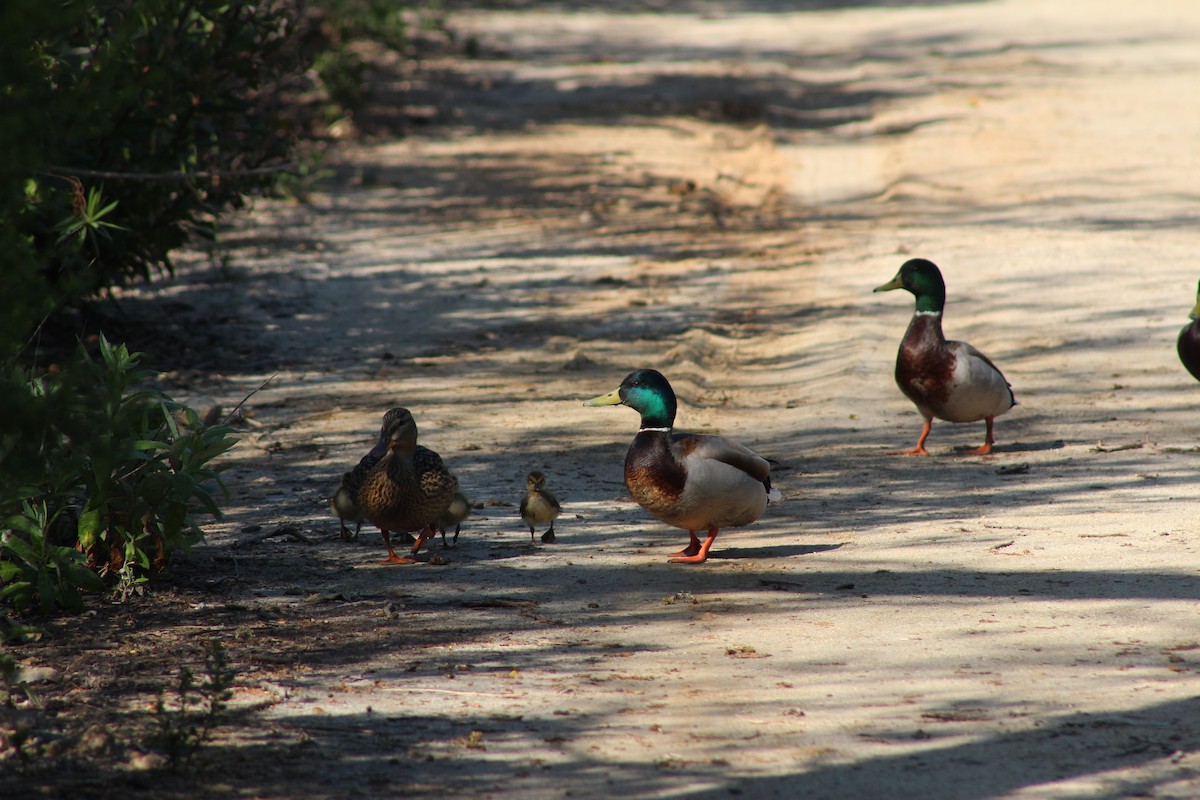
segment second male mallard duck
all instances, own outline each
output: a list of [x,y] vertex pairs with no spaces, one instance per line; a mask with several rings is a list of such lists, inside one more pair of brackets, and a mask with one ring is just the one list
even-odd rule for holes
[[418,428],[408,409],[394,408],[384,418],[390,420],[386,429],[386,453],[365,476],[355,498],[356,504],[365,519],[380,528],[389,556],[385,563],[403,564],[414,563],[414,559],[397,557],[391,543],[390,532],[420,531],[411,551],[414,556],[434,531],[434,526],[439,517],[448,507],[458,489],[457,479],[446,467],[437,453],[417,444]]
[[[624,468],[625,483],[634,499],[646,510],[666,524],[689,531],[689,546],[673,554],[672,563],[703,563],[721,528],[745,526],[760,518],[769,500],[781,495],[771,487],[769,462],[733,439],[715,435],[674,433],[673,426],[677,408],[676,397],[667,379],[657,370],[643,369],[630,373],[614,391],[585,402],[588,406],[625,404],[641,414],[640,427],[627,452]],[[708,537],[702,544],[696,534],[698,530],[707,531]]]
[[1200,380],[1200,291],[1198,291],[1196,303],[1189,316],[1192,321],[1181,329],[1177,342],[1177,350],[1180,360],[1195,379]]
[[889,282],[873,290],[877,292],[903,288],[916,297],[915,311],[898,351],[894,377],[901,390],[917,407],[925,422],[915,448],[901,452],[910,455],[928,455],[925,445],[934,418],[960,423],[984,420],[986,424],[985,444],[970,452],[983,455],[990,454],[994,443],[993,420],[1018,404],[1002,372],[981,352],[965,342],[947,340],[943,334],[942,317],[945,301],[945,285],[938,267],[926,259],[911,259],[903,264],[897,275]]
[[551,524],[541,538],[543,543],[555,543],[554,520],[561,514],[561,505],[554,495],[545,489],[545,475],[539,471],[531,471],[527,477],[527,491],[520,504],[520,515],[530,530],[531,545],[534,541],[535,525],[547,522]]

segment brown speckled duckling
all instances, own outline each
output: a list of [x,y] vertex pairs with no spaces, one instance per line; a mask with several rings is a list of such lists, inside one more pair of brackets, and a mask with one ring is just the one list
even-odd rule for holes
[[545,476],[541,471],[533,471],[527,475],[527,491],[520,505],[520,516],[529,527],[531,536],[531,543],[534,543],[535,525],[550,522],[549,528],[541,537],[542,543],[553,543],[557,540],[554,531],[554,521],[561,512],[561,505],[554,495],[544,488]]
[[397,557],[393,549],[390,537],[391,532],[421,531],[410,553],[415,554],[434,531],[434,523],[450,504],[458,488],[457,480],[435,452],[417,444],[418,428],[408,409],[394,408],[384,417],[392,416],[387,429],[387,452],[371,469],[357,492],[356,503],[364,518],[380,528],[389,556],[384,563],[403,564],[414,563],[414,559]]
[[1177,350],[1180,360],[1195,379],[1200,380],[1200,292],[1198,292],[1196,304],[1189,315],[1192,321],[1188,325],[1181,329],[1177,342]]
[[[363,482],[374,467],[387,454],[389,429],[394,424],[402,409],[392,409],[385,414],[378,441],[352,471],[343,474],[340,484],[331,499],[331,507],[335,515],[339,517],[341,537],[346,541],[358,536],[364,517],[356,499]],[[355,522],[356,527],[352,535],[346,524],[347,520]]]
[[449,546],[455,546],[460,532],[462,522],[469,516],[471,507],[469,502],[461,492],[456,492],[447,508],[441,513],[435,523],[435,527],[441,535],[443,547],[447,547],[446,532],[450,526],[454,526],[454,536]]

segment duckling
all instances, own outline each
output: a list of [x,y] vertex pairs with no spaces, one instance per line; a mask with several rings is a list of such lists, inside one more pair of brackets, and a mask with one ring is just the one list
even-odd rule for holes
[[[356,484],[353,471],[343,474],[339,485],[330,501],[332,511],[339,518],[341,539],[349,541],[357,538],[362,526],[363,516],[355,501],[356,489]],[[347,521],[355,522],[355,528],[352,534],[347,527]]]
[[[340,483],[331,498],[331,508],[340,521],[340,532],[343,540],[357,539],[364,517],[356,501],[357,494],[365,478],[388,451],[388,433],[391,425],[395,423],[400,409],[393,409],[385,414],[379,438],[377,442],[352,471],[343,473]],[[347,520],[355,522],[356,527],[352,535],[346,524]]]
[[550,522],[548,530],[541,535],[542,543],[555,543],[554,522],[561,512],[561,505],[554,495],[544,488],[545,476],[541,471],[531,471],[527,477],[527,492],[520,504],[520,515],[530,530],[531,544],[534,543],[535,524]]
[[[666,524],[689,531],[689,546],[670,555],[673,563],[703,563],[721,528],[745,526],[759,519],[770,500],[781,500],[779,492],[771,487],[769,462],[733,439],[715,435],[675,433],[673,427],[677,409],[676,397],[666,377],[654,369],[641,369],[628,374],[617,389],[585,402],[586,407],[625,404],[641,414],[641,425],[627,452],[624,467],[625,485],[639,505]],[[707,530],[707,539],[701,544],[695,531]]]
[[917,407],[925,422],[915,448],[901,452],[906,455],[928,455],[925,445],[934,418],[960,423],[984,420],[986,424],[985,444],[969,452],[982,455],[990,454],[994,443],[993,430],[994,418],[1003,414],[1017,404],[1010,385],[1001,372],[982,352],[964,342],[946,340],[941,326],[945,299],[945,285],[939,269],[930,261],[918,258],[906,261],[891,281],[874,289],[878,292],[904,288],[916,297],[915,311],[899,348],[895,370],[895,379],[901,390]]
[[446,467],[438,454],[417,444],[418,428],[410,412],[403,408],[394,408],[384,418],[390,421],[386,429],[386,453],[365,476],[355,498],[357,505],[365,519],[380,528],[389,556],[384,563],[399,564],[415,563],[413,559],[398,557],[392,547],[390,533],[394,531],[420,531],[411,552],[414,556],[433,532],[435,522],[451,503],[458,488],[457,479]]
[[446,537],[446,531],[452,524],[454,527],[454,535],[450,546],[456,546],[462,522],[470,515],[470,503],[461,492],[456,491],[447,508],[441,513],[436,521],[435,526],[441,535],[443,548],[447,548]]
[[1195,379],[1200,380],[1200,291],[1198,291],[1196,303],[1189,316],[1192,321],[1181,329],[1177,342],[1177,350],[1180,360]]

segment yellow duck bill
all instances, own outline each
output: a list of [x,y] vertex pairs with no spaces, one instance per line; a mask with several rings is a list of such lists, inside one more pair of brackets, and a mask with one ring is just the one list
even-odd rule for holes
[[620,390],[616,389],[607,393],[583,402],[583,406],[596,406],[617,405],[622,403],[623,401],[620,395]]
[[903,288],[903,284],[899,275],[898,275],[890,281],[873,289],[873,293],[893,290]]

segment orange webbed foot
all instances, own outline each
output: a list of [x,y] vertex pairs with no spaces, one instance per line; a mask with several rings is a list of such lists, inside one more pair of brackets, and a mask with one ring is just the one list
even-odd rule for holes
[[381,563],[397,565],[417,563],[415,559],[401,557],[397,556],[391,542],[390,531],[381,528],[381,533],[388,552],[388,557]]
[[690,542],[688,546],[681,550],[671,553],[672,561],[679,561],[679,559],[673,557],[692,557],[696,555],[700,552],[701,545],[700,541],[693,531],[689,531]]
[[931,431],[932,419],[926,419],[923,424],[922,430],[915,447],[908,450],[893,451],[894,454],[903,455],[924,456],[928,456],[929,454],[925,447],[925,443]]
[[718,533],[718,529],[712,527],[706,540],[701,544],[693,531],[689,531],[691,540],[687,549],[677,553],[670,559],[670,563],[684,563],[697,564],[706,562],[709,551]]

